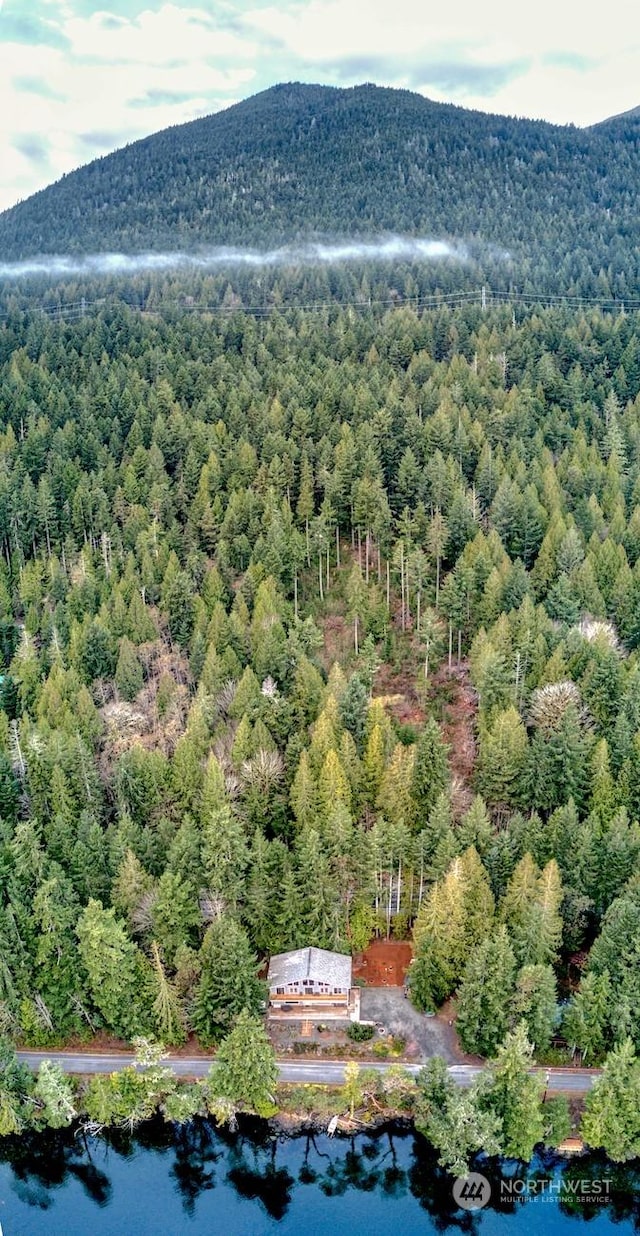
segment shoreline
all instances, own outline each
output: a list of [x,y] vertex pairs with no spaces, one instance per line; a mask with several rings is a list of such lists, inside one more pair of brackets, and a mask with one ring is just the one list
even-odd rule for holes
[[367,1121],[356,1118],[352,1121],[348,1115],[339,1117],[334,1131],[329,1134],[327,1119],[318,1115],[289,1111],[282,1111],[264,1121],[270,1131],[280,1137],[296,1137],[307,1133],[316,1135],[341,1136],[358,1136],[370,1133],[381,1133],[385,1128],[392,1127],[397,1131],[418,1133],[413,1116],[405,1112],[389,1110],[379,1113],[372,1113],[371,1118]]

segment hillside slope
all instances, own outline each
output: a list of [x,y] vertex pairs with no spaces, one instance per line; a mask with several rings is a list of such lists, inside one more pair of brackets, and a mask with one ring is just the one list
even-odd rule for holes
[[7,260],[44,253],[185,248],[217,244],[278,244],[306,237],[400,232],[482,240],[508,248],[522,271],[547,272],[566,287],[601,277],[621,295],[637,283],[639,226],[635,204],[640,186],[640,153],[637,123],[623,118],[589,131],[479,113],[435,103],[413,93],[366,85],[349,89],[294,84],[274,87],[221,113],[158,133],[79,169],[0,216],[0,255]]
[[[640,126],[640,105],[623,112],[612,115],[592,126],[592,130],[596,130],[614,125],[624,125],[629,131],[632,137],[637,137],[637,127]],[[633,133],[634,124],[636,127],[636,134]]]

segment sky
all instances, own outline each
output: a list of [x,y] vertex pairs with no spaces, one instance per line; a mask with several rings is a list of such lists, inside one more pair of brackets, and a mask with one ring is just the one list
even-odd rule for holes
[[295,80],[345,86],[366,81],[415,90],[433,99],[494,112],[586,125],[640,105],[640,6],[636,0],[543,0],[522,4],[509,0],[265,0],[31,0],[0,0],[0,209],[4,209],[80,165],[149,133],[222,109],[277,82]]

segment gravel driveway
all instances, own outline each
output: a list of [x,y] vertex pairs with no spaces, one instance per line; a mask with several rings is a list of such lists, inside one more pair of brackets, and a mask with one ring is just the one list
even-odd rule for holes
[[386,987],[382,988],[366,987],[361,989],[361,1020],[379,1023],[390,1033],[406,1039],[407,1055],[412,1054],[417,1059],[439,1055],[449,1064],[456,1063],[457,1059],[446,1040],[445,1027],[434,1017],[427,1017],[415,1009],[400,987]]

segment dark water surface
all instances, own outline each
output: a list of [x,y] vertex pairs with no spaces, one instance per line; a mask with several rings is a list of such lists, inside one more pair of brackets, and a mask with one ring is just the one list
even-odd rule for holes
[[[119,1134],[85,1140],[67,1131],[0,1140],[0,1218],[5,1236],[171,1236],[175,1233],[255,1236],[270,1233],[322,1236],[407,1236],[456,1230],[475,1236],[518,1236],[522,1233],[587,1234],[624,1233],[640,1230],[640,1167],[617,1167],[593,1155],[561,1164],[557,1158],[536,1159],[525,1171],[513,1163],[479,1165],[491,1184],[492,1197],[487,1207],[474,1213],[459,1210],[451,1195],[451,1179],[439,1169],[432,1151],[421,1137],[394,1130],[354,1139],[301,1136],[281,1140],[253,1127],[234,1135],[219,1132],[203,1121],[178,1129],[153,1122],[131,1137]],[[523,1204],[504,1196],[510,1188],[512,1196],[535,1189],[539,1196]],[[581,1195],[580,1179],[588,1184],[591,1198],[599,1186],[602,1201],[587,1202]],[[561,1179],[567,1200],[557,1200]]]

